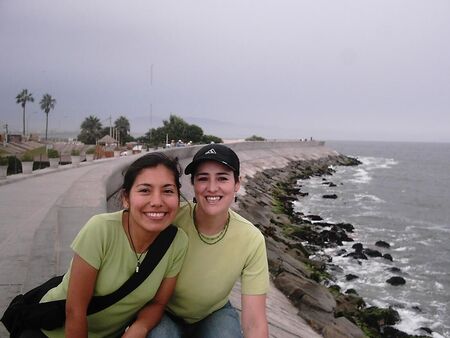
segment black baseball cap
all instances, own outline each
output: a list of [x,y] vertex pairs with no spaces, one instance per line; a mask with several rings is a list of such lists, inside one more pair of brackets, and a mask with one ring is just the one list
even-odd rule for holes
[[224,164],[230,168],[239,175],[240,168],[240,164],[239,159],[235,152],[231,149],[221,144],[210,144],[201,148],[194,156],[192,161],[185,169],[185,175],[193,174],[200,163],[207,160],[215,161]]

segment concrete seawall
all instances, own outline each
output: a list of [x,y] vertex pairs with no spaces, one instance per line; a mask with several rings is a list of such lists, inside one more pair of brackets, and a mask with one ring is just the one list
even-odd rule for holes
[[[0,312],[2,313],[9,302],[17,292],[26,291],[53,276],[65,272],[73,255],[69,245],[84,223],[94,214],[108,211],[107,199],[119,189],[122,179],[122,171],[140,155],[134,155],[127,157],[97,161],[66,169],[45,169],[30,175],[23,175],[0,185],[0,209],[2,216],[0,220],[0,276]],[[239,194],[244,196],[246,177],[265,169],[282,167],[292,160],[308,160],[337,155],[335,151],[326,147],[323,143],[314,141],[304,142],[246,142],[229,144],[238,154],[241,160],[242,189]],[[297,311],[282,294],[272,286],[268,299],[268,313],[271,337],[318,337],[296,313]],[[164,150],[170,155],[178,157],[183,169],[199,148],[195,147],[177,148]],[[189,177],[182,176],[182,191],[188,200],[193,197]],[[232,302],[240,308],[238,287],[233,291]],[[0,330],[0,337],[7,337],[3,327]]]

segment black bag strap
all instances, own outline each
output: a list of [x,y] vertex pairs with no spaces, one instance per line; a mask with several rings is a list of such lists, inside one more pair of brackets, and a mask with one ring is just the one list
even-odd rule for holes
[[141,264],[138,272],[134,272],[125,283],[115,291],[107,295],[101,296],[94,296],[91,300],[88,307],[87,314],[92,314],[100,311],[119,301],[138,287],[151,273],[158,264],[165,254],[170,246],[177,232],[178,228],[174,225],[170,225],[161,232],[149,247],[146,256]]

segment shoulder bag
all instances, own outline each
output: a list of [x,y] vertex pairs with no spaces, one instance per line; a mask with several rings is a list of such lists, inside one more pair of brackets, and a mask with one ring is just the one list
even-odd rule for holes
[[[56,276],[44,283],[26,293],[16,296],[11,302],[2,317],[1,321],[10,333],[10,338],[18,338],[23,330],[28,329],[42,329],[51,330],[63,326],[65,321],[65,306],[66,300],[61,300],[39,303],[43,296],[51,289],[57,286],[61,283],[63,276]],[[173,240],[177,232],[177,226],[170,225],[169,227],[162,231],[150,246],[138,272],[134,272],[124,284],[115,291],[108,295],[92,297],[87,310],[88,315],[101,311],[119,301],[139,286],[151,273],[158,264],[166,252]]]

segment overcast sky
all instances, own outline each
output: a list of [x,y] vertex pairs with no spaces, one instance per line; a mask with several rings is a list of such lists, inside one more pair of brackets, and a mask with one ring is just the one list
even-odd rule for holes
[[96,0],[92,1],[0,0],[0,123],[8,123],[10,131],[22,131],[22,108],[15,103],[15,97],[24,87],[33,93],[36,102],[27,104],[27,130],[44,133],[45,117],[38,104],[43,94],[50,93],[58,102],[49,117],[49,129],[78,131],[82,120],[91,114],[100,118],[105,126],[121,115],[128,117],[133,135],[145,133],[150,126],[157,127],[173,113],[202,127],[205,132],[226,138],[239,138],[255,134],[269,138],[294,138],[311,137],[329,140],[374,140],[450,142],[450,0],[309,0],[221,0],[174,1],[170,0]]

